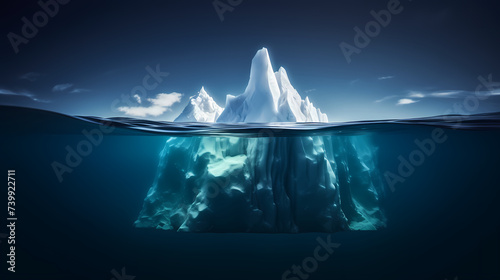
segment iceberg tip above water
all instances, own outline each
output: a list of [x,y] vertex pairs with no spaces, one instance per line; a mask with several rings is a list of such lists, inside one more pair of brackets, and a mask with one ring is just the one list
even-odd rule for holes
[[182,112],[173,122],[215,122],[222,112],[223,110],[213,99],[206,91],[203,86],[197,95],[190,97],[189,101],[187,105]]
[[175,120],[175,122],[207,122],[230,123],[260,123],[283,122],[328,122],[328,117],[318,109],[310,102],[307,96],[304,101],[299,93],[292,85],[284,68],[280,67],[277,72],[274,72],[268,50],[263,48],[257,52],[252,61],[249,81],[244,93],[240,95],[236,96],[229,94],[226,97],[226,102],[224,110],[218,106],[214,100],[203,88],[197,96],[191,97],[189,102],[183,111]]

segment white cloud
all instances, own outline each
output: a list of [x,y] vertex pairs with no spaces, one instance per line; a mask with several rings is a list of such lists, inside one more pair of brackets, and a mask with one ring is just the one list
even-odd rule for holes
[[181,100],[182,94],[174,92],[169,94],[163,93],[157,94],[157,95],[155,99],[148,99],[148,101],[155,105],[165,107],[170,107]]
[[466,92],[467,95],[474,95],[479,97],[485,97],[500,96],[500,89],[496,90],[486,91]]
[[4,89],[0,89],[0,95],[20,96],[26,97],[31,99],[32,100],[38,102],[47,103],[50,101],[40,99],[35,96],[34,94],[27,92],[14,92],[10,90]]
[[315,89],[308,89],[310,90],[305,90],[305,93],[309,93],[317,90]]
[[411,98],[423,98],[426,96],[423,93],[419,92],[411,92],[407,95]]
[[163,114],[167,109],[168,108],[157,106],[143,107],[137,106],[139,107],[119,107],[118,110],[125,113],[127,115],[137,117],[146,117],[150,115],[151,116],[159,116]]
[[33,82],[37,80],[40,76],[40,74],[35,72],[31,72],[27,73],[19,77],[19,79],[26,80],[31,81],[29,82]]
[[500,96],[500,89],[496,89],[491,91],[478,91],[476,92],[460,90],[447,90],[439,91],[424,93],[417,91],[411,91],[405,95],[392,95],[384,97],[375,101],[377,103],[383,102],[395,98],[400,98],[396,104],[397,105],[404,105],[416,103],[425,98],[465,98],[468,96],[472,95],[488,97],[495,96]]
[[52,90],[54,92],[61,92],[65,91],[70,88],[73,87],[73,84],[69,83],[64,83],[66,84],[59,84],[54,86]]
[[88,89],[80,88],[76,88],[72,90],[71,89],[70,93],[78,93],[87,92],[91,91]]
[[399,96],[397,95],[390,95],[392,96],[387,96],[375,101],[377,103],[378,103],[391,99],[396,98]]
[[396,76],[382,76],[384,77],[379,77],[378,80],[385,80],[394,78]]
[[133,97],[136,99],[139,104],[143,103],[142,102],[141,97],[137,94],[136,93]]
[[405,105],[412,104],[418,102],[418,101],[412,99],[406,98],[402,98],[404,99],[399,99],[397,105]]
[[148,107],[141,106],[131,107],[119,107],[118,110],[125,113],[127,115],[135,117],[160,116],[166,111],[171,109],[169,108],[174,104],[180,102],[182,94],[174,92],[169,94],[163,93],[157,94],[156,98],[151,98],[147,99],[152,105]]
[[431,96],[436,97],[455,97],[459,95],[463,91],[443,91],[439,92],[434,92],[430,94]]

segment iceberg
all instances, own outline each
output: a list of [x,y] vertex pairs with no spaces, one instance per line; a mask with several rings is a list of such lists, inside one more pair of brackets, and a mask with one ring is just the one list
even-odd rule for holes
[[307,96],[304,101],[298,92],[292,85],[284,68],[280,67],[278,71],[274,73],[269,55],[268,50],[265,47],[257,52],[252,62],[249,82],[244,93],[239,96],[227,95],[225,109],[221,108],[206,91],[203,86],[197,96],[192,96],[183,111],[173,122],[208,122],[231,123],[249,122],[254,123],[285,122],[328,122],[328,117],[313,105]]
[[[260,233],[335,232],[349,230],[375,230],[385,226],[385,219],[380,203],[384,193],[384,187],[376,163],[376,148],[371,144],[369,135],[302,135],[286,137],[276,136],[273,129],[262,126],[262,133],[249,137],[239,137],[232,135],[170,137],[161,153],[156,177],[148,192],[135,226],[185,232],[251,232]],[[284,67],[273,73],[267,49],[260,49],[253,60],[249,83],[244,93],[238,96],[228,95],[226,105],[219,117],[199,112],[214,112],[212,100],[202,89],[198,97],[191,99],[187,107],[178,119],[212,121],[232,123],[247,122],[325,122],[329,119],[307,99],[303,100],[297,91],[291,84]]]
[[267,48],[263,48],[257,52],[252,61],[250,79],[248,84],[244,93],[236,97],[231,95],[227,95],[225,108],[217,122],[227,123],[248,122],[257,123],[280,122],[328,122],[328,117],[319,110],[314,107],[306,96],[306,100],[302,100],[298,92],[290,83],[286,70],[282,67],[274,73]]
[[223,110],[213,99],[206,91],[203,86],[197,96],[191,96],[187,105],[182,112],[173,122],[215,122],[222,112]]
[[283,122],[328,122],[328,118],[326,114],[322,113],[320,109],[316,109],[312,103],[310,102],[308,97],[303,100],[295,88],[290,83],[286,70],[281,66],[280,69],[275,73],[281,93],[278,105],[278,119]]

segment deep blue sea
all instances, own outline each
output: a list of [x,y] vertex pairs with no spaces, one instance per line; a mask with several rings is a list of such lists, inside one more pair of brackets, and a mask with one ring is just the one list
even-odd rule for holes
[[[7,272],[9,247],[5,235],[0,235],[1,270],[0,279],[90,279],[120,280],[167,279],[281,279],[285,271],[313,256],[319,237],[340,244],[326,260],[317,262],[312,272],[282,279],[440,279],[500,279],[500,114],[441,117],[413,120],[397,120],[332,124],[215,125],[158,123],[119,118],[110,120],[93,117],[73,117],[40,110],[2,106],[0,110],[1,151],[0,172],[6,180],[2,192],[0,219],[5,226],[7,215],[7,184],[8,170],[15,170],[16,229],[15,273]],[[210,137],[219,136],[256,137],[294,137],[313,135],[370,135],[377,152],[378,170],[397,174],[402,159],[410,160],[411,153],[419,149],[414,140],[432,139],[435,129],[443,129],[446,141],[436,144],[435,150],[407,176],[387,189],[382,204],[387,220],[387,228],[375,231],[355,231],[328,233],[273,234],[239,233],[183,233],[133,227],[155,176],[160,153],[169,137]],[[103,133],[104,137],[76,166],[59,178],[53,168],[53,162],[65,163],[69,148],[74,150],[85,137],[83,130],[102,129],[103,122],[113,127],[113,131]],[[8,229],[3,225],[0,234],[8,234]]]

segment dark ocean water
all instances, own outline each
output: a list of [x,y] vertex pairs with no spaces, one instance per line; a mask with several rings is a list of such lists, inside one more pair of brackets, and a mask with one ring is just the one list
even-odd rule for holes
[[[318,237],[341,244],[326,260],[317,263],[317,267],[307,275],[309,279],[500,279],[500,125],[500,114],[442,117],[414,120],[398,120],[326,125],[322,124],[268,125],[214,125],[157,123],[126,119],[107,120],[90,117],[71,117],[44,111],[11,107],[0,107],[1,153],[0,170],[7,180],[7,170],[16,170],[16,274],[7,272],[6,256],[8,248],[7,239],[0,239],[1,279],[133,279],[112,274],[115,269],[120,275],[123,269],[137,280],[148,279],[281,279],[284,272],[314,255]],[[397,174],[402,158],[407,160],[418,147],[414,140],[431,139],[436,129],[442,129],[446,142],[435,143],[436,147],[404,180],[393,185],[384,197],[383,206],[387,219],[387,228],[380,230],[325,233],[281,234],[180,233],[151,229],[140,229],[133,226],[156,172],[160,153],[169,137],[206,137],[226,135],[245,137],[290,137],[325,134],[369,135],[377,149],[379,171]],[[76,149],[86,138],[84,131],[110,129],[102,124],[112,125],[113,132],[104,131],[102,140],[69,172],[58,178],[52,166],[54,162],[66,163],[68,149]],[[2,200],[6,211],[7,188],[5,183]],[[3,210],[0,217],[5,224],[7,212]],[[7,227],[1,226],[0,233],[7,233]]]

